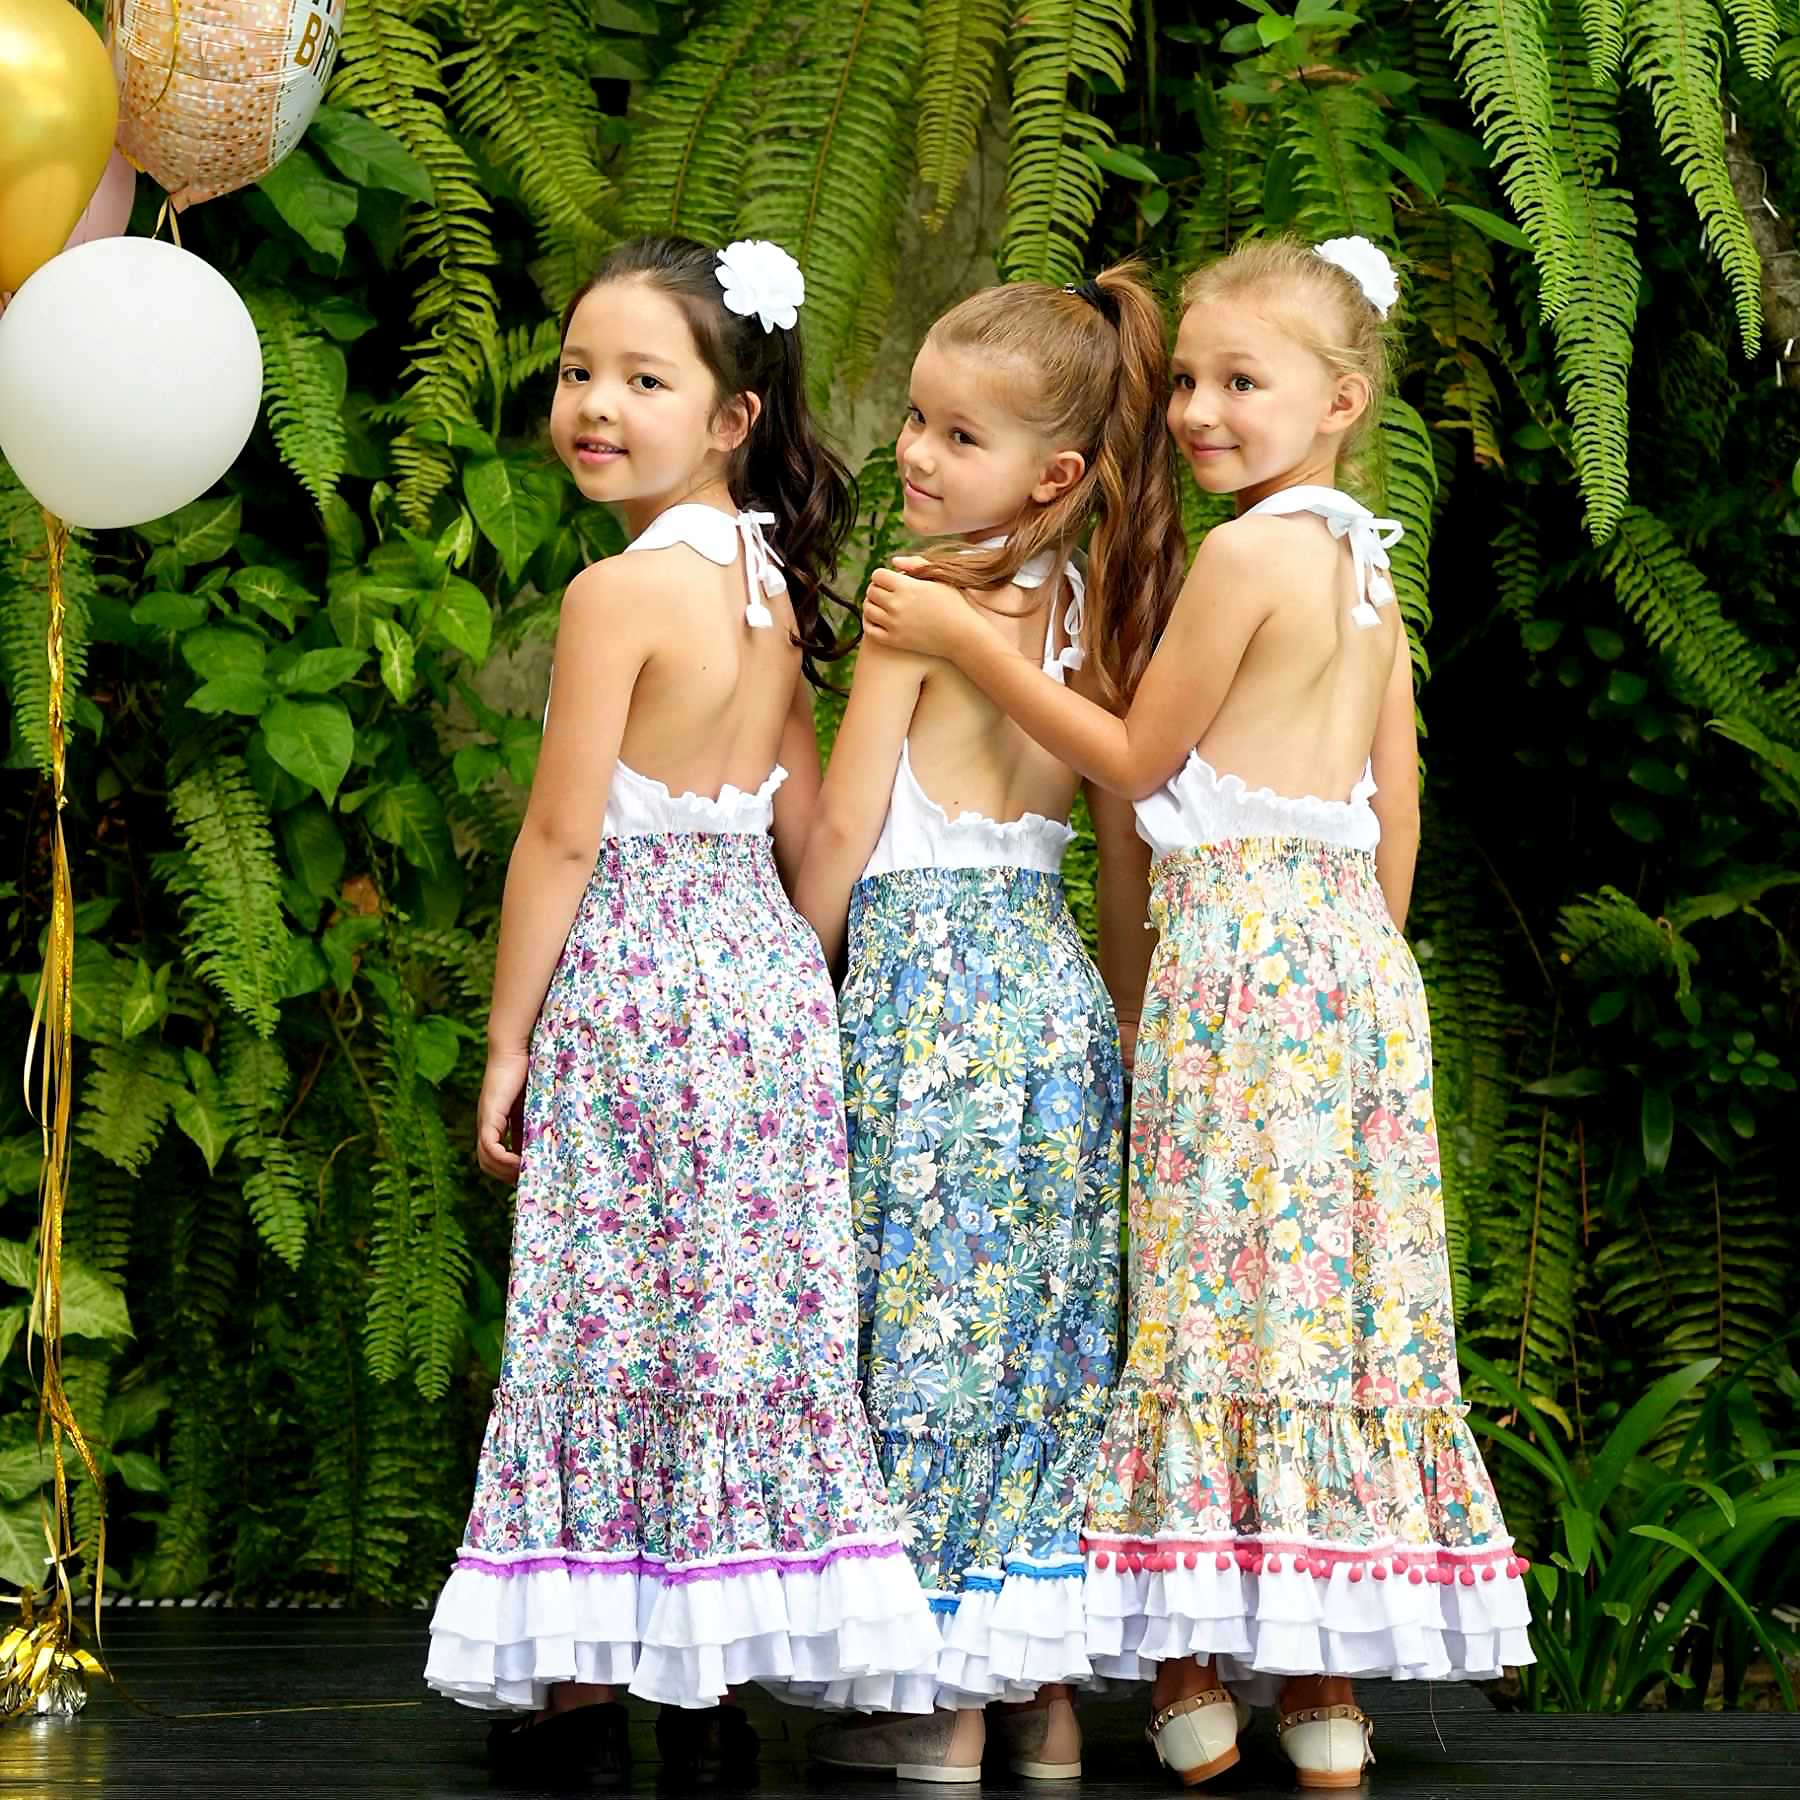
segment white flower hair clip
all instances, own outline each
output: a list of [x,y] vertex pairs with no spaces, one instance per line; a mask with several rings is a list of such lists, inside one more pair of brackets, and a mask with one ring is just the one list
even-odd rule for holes
[[718,252],[715,273],[721,287],[724,305],[736,315],[759,318],[765,332],[795,327],[798,309],[805,299],[804,275],[795,259],[779,245],[767,240],[738,240]]
[[1374,243],[1361,235],[1324,241],[1315,247],[1315,254],[1349,274],[1354,280],[1379,317],[1385,320],[1399,297],[1399,286],[1395,272],[1386,254]]

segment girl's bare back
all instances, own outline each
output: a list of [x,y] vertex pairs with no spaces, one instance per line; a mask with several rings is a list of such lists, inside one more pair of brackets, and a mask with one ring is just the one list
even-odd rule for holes
[[754,791],[775,766],[800,671],[800,652],[793,642],[794,616],[785,593],[766,599],[773,627],[754,627],[747,622],[748,588],[741,549],[736,563],[720,567],[685,544],[637,554],[655,558],[665,574],[666,599],[656,647],[640,671],[620,747],[620,759],[639,774],[662,782],[674,794],[716,795],[725,784]]
[[1373,629],[1357,625],[1352,614],[1359,598],[1349,542],[1334,538],[1324,520],[1310,513],[1285,517],[1247,517],[1216,528],[1223,531],[1255,530],[1265,541],[1269,612],[1250,640],[1228,693],[1195,749],[1216,771],[1238,775],[1251,789],[1266,787],[1279,795],[1345,800],[1369,761],[1401,627],[1397,607],[1383,606]]
[[[926,795],[952,819],[968,811],[1005,823],[1030,813],[1066,820],[1078,785],[1077,775],[1034,741],[951,664],[933,664],[923,683],[908,731],[909,754],[915,777]],[[997,629],[1027,658],[1043,661],[1047,634],[1067,600],[1061,580],[1024,591],[1013,585],[987,597],[984,609]]]

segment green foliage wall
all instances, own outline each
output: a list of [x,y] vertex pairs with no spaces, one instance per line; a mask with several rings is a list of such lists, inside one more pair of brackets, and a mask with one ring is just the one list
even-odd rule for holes
[[[258,188],[187,213],[183,239],[232,277],[254,313],[268,367],[266,421],[220,492],[149,528],[78,539],[69,565],[79,1104],[72,1206],[71,1394],[106,1448],[119,1578],[144,1593],[325,1591],[398,1603],[432,1591],[457,1532],[498,1349],[509,1213],[467,1153],[501,876],[538,741],[531,705],[497,709],[477,672],[549,633],[568,576],[620,542],[611,520],[581,512],[542,440],[557,308],[604,245],[640,228],[779,236],[806,266],[808,343],[820,396],[867,373],[897,290],[901,225],[947,215],[984,131],[1007,137],[1003,273],[1062,281],[1135,249],[1172,275],[1258,229],[1367,233],[1407,271],[1397,388],[1359,481],[1409,532],[1396,570],[1420,674],[1428,821],[1412,931],[1433,993],[1448,1216],[1464,1330],[1580,1448],[1655,1370],[1762,1342],[1795,1304],[1781,1172],[1791,1162],[1800,812],[1795,365],[1776,356],[1800,315],[1788,206],[1800,203],[1800,18],[1792,0],[1476,0],[1127,5],[1124,0],[722,0],[695,8],[640,0],[355,0],[329,105],[297,152]],[[46,919],[44,553],[37,512],[0,466],[0,655],[8,717],[0,993],[21,1042]],[[29,1575],[37,1461],[16,1304],[0,1314],[0,1573]],[[12,1281],[34,1221],[35,1127],[0,1098],[0,1281]],[[863,560],[896,542],[891,460],[866,470]],[[1506,1461],[1507,1498],[1522,1537],[1542,1529],[1545,1503],[1525,1463]],[[1755,1378],[1791,1435],[1794,1377],[1778,1358]],[[1194,532],[1220,515],[1189,493]]]

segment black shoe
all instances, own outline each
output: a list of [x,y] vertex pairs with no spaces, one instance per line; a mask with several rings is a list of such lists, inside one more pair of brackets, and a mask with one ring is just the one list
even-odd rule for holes
[[494,1783],[502,1786],[571,1789],[622,1788],[629,1783],[630,1761],[626,1708],[617,1702],[576,1706],[542,1720],[525,1713],[497,1721],[490,1729],[486,1747]]
[[656,1743],[663,1763],[663,1782],[678,1788],[745,1785],[754,1778],[761,1741],[741,1706],[727,1703],[702,1711],[663,1706],[656,1724]]

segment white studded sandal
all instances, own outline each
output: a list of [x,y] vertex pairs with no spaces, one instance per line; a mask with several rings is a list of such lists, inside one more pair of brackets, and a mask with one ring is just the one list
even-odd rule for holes
[[1237,1741],[1239,1722],[1237,1709],[1230,1694],[1220,1687],[1172,1703],[1155,1714],[1145,1732],[1161,1763],[1189,1786],[1198,1785],[1234,1766],[1239,1760]]
[[1339,1704],[1298,1710],[1281,1716],[1278,1729],[1279,1745],[1295,1767],[1300,1787],[1319,1789],[1347,1789],[1360,1787],[1365,1768],[1373,1763],[1372,1722],[1355,1704]]

